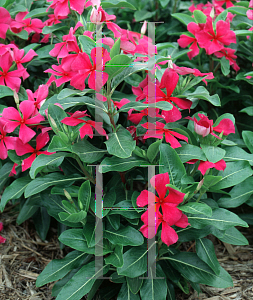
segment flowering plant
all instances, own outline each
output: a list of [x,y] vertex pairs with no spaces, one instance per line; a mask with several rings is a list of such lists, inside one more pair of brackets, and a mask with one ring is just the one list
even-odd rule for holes
[[[200,293],[200,283],[224,289],[233,285],[231,277],[220,265],[216,257],[212,241],[206,237],[211,234],[221,241],[235,245],[247,245],[247,240],[235,226],[248,227],[246,215],[238,215],[228,209],[245,204],[252,208],[253,127],[249,120],[252,115],[252,59],[250,44],[252,40],[252,2],[218,1],[197,4],[187,8],[180,2],[159,0],[155,9],[145,2],[117,0],[79,0],[15,1],[0,1],[0,159],[0,188],[3,192],[0,204],[1,212],[9,202],[18,204],[20,210],[17,220],[18,225],[31,217],[40,236],[46,239],[52,218],[59,222],[59,239],[61,247],[68,246],[74,251],[69,251],[64,259],[51,261],[37,279],[37,287],[56,280],[51,294],[58,300],[78,300],[88,293],[88,300],[98,294],[104,299],[175,299],[175,288],[188,294],[190,285]],[[157,40],[154,34],[154,24],[144,19],[158,20],[162,8],[170,21],[158,27]],[[181,243],[193,242],[187,252]],[[122,24],[130,24],[134,16],[135,22],[126,30]],[[176,37],[174,28],[180,28]],[[117,24],[119,18],[126,21]]]

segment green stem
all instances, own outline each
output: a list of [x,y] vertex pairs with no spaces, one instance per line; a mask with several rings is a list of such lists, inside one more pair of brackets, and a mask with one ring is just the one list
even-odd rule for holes
[[113,117],[111,102],[111,82],[109,79],[107,82],[107,97],[108,111],[108,115],[110,119],[113,129],[114,133],[116,129],[116,127]]
[[174,6],[173,7],[173,11],[171,12],[176,13],[178,0],[175,0]]
[[75,158],[80,168],[89,181],[93,183],[95,186],[96,182],[95,179],[90,175],[84,167],[79,157],[76,155]]

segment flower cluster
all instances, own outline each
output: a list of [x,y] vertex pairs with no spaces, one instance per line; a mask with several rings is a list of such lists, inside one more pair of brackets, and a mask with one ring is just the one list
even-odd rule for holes
[[[215,54],[214,55],[219,58],[225,57],[228,60],[230,64],[236,72],[240,69],[236,62],[235,50],[231,48],[225,47],[230,45],[232,43],[236,43],[236,36],[234,32],[230,28],[230,22],[232,21],[233,15],[230,13],[228,13],[226,21],[219,20],[215,23],[213,18],[210,15],[215,7],[217,17],[224,9],[220,6],[226,1],[215,1],[214,4],[209,3],[206,5],[202,4],[198,4],[196,9],[194,5],[190,9],[191,13],[192,12],[197,9],[202,11],[206,16],[206,22],[198,24],[194,22],[190,22],[187,26],[188,34],[182,34],[178,40],[179,45],[184,48],[191,44],[190,49],[191,51],[187,54],[190,60],[191,59],[199,54],[200,51],[199,48],[205,49],[206,53],[209,55]],[[234,5],[229,1],[230,2],[229,6]]]
[[[185,228],[189,225],[187,216],[183,212],[177,208],[178,204],[182,203],[184,198],[185,194],[179,191],[167,186],[170,182],[169,175],[168,173],[164,173],[153,176],[150,181],[151,185],[157,190],[158,196],[155,195],[147,190],[143,190],[138,197],[136,202],[138,207],[143,207],[148,205],[148,209],[143,215],[142,213],[141,219],[144,223],[140,230],[146,238],[153,238],[157,232],[159,225],[162,224],[161,240],[168,246],[177,242],[178,236],[176,232],[172,227],[174,224],[178,227]],[[149,210],[153,212],[155,216],[155,220],[150,221],[148,220]],[[150,202],[149,198],[154,200],[154,202]],[[161,207],[162,212],[163,213],[159,212]],[[150,222],[152,224],[150,227]]]

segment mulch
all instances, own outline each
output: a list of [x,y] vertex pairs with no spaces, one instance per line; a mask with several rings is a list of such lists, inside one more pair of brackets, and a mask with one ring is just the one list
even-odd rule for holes
[[[51,228],[46,241],[42,241],[38,235],[31,220],[25,222],[19,226],[16,224],[17,212],[13,211],[12,207],[9,205],[0,217],[1,222],[5,225],[1,235],[7,239],[5,244],[0,245],[0,300],[50,300],[55,298],[51,297],[51,291],[53,283],[38,288],[35,284],[37,277],[51,260],[63,258],[66,254],[67,248],[62,250],[60,249],[57,236],[57,229]],[[215,249],[218,259],[222,267],[233,277],[234,287],[223,289],[210,287],[201,285],[202,294],[198,294],[192,290],[190,294],[186,295],[177,289],[177,300],[202,300],[206,299],[213,300],[248,300],[253,299],[253,228],[243,228],[241,231],[249,241],[250,246],[233,246],[226,244],[214,239]],[[194,251],[194,244],[192,244],[190,251]]]

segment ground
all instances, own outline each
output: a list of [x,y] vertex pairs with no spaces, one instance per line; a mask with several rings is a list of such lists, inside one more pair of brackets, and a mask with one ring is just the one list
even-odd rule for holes
[[[51,228],[47,239],[44,243],[39,237],[35,230],[32,221],[27,221],[19,226],[16,223],[17,213],[14,212],[11,206],[8,206],[4,213],[0,217],[1,220],[4,224],[4,229],[1,233],[7,240],[5,244],[0,245],[0,300],[48,300],[55,299],[50,296],[53,284],[49,284],[39,288],[35,286],[36,279],[45,266],[53,259],[63,258],[68,250],[68,249],[61,250],[58,243],[57,234],[57,229]],[[213,300],[249,300],[253,299],[253,228],[243,228],[242,233],[249,239],[250,246],[233,246],[222,243],[214,238],[215,249],[218,259],[223,267],[229,272],[233,279],[234,284],[234,288],[221,289],[204,286],[200,286],[203,292],[198,296],[196,292],[191,291],[191,295],[186,295],[177,289],[177,300],[202,300],[206,299]],[[195,244],[188,244],[183,245],[186,251],[194,251]]]

